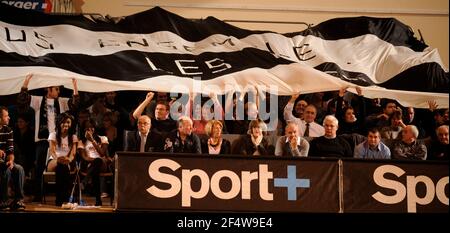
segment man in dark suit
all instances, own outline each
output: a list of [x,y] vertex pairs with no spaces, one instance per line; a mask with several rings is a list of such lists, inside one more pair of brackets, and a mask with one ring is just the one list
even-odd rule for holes
[[134,131],[127,135],[127,142],[124,149],[125,151],[146,152],[162,152],[162,138],[158,133],[151,130],[151,120],[147,115],[143,115],[138,118],[138,130]]

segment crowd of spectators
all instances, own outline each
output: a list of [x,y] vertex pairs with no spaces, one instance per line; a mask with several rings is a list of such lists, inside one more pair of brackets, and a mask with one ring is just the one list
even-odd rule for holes
[[[334,92],[294,95],[289,98],[278,96],[279,112],[271,115],[276,117],[276,127],[267,127],[268,120],[261,120],[258,113],[262,99],[267,97],[266,93],[248,92],[257,98],[239,98],[232,93],[221,96],[211,93],[206,97],[191,92],[187,101],[180,104],[177,97],[170,98],[169,93],[149,92],[140,103],[138,98],[128,99],[126,103],[118,101],[119,92],[96,93],[78,93],[77,82],[73,78],[73,92],[70,98],[60,97],[60,87],[47,87],[43,96],[33,95],[27,90],[33,75],[28,75],[15,103],[1,103],[0,112],[0,209],[14,209],[25,208],[24,197],[29,194],[38,203],[42,198],[41,182],[43,171],[54,171],[56,175],[56,206],[68,202],[71,183],[71,172],[79,162],[86,175],[82,181],[82,186],[90,187],[98,206],[102,205],[101,198],[110,195],[102,189],[100,173],[113,170],[113,162],[116,151],[155,152],[224,155],[302,157],[349,157],[370,159],[448,160],[449,128],[449,118],[448,109],[441,109],[430,99],[428,109],[418,109],[400,106],[394,99],[366,99],[361,89],[356,87],[356,94],[348,92],[346,87]],[[12,202],[8,200],[8,183],[14,185]],[[239,103],[244,107],[244,117],[237,115]],[[237,135],[233,141],[227,140],[226,135]],[[29,188],[24,195],[24,181],[29,183]],[[212,106],[204,105],[209,99]]]

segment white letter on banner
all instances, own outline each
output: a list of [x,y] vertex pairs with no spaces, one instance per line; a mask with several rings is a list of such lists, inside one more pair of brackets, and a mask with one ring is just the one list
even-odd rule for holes
[[[209,190],[209,178],[205,171],[198,169],[191,170],[183,169],[182,172],[182,206],[185,207],[190,207],[191,205],[191,197],[196,199],[200,199],[206,196]],[[193,191],[191,185],[191,181],[194,176],[195,178],[195,176],[199,177],[201,182],[200,187],[200,189],[196,192]]]
[[188,62],[193,63],[196,61],[194,60],[176,60],[175,62],[178,68],[183,75],[200,75],[204,73],[200,72],[187,72],[186,69],[199,69],[199,67],[195,66],[182,66],[181,62],[188,63]]
[[[427,204],[431,203],[434,197],[435,193],[435,189],[433,181],[429,178],[429,177],[421,175],[423,176],[416,176],[418,177],[411,176],[407,176],[407,211],[410,213],[415,213],[417,212],[416,208],[416,204],[426,205]],[[425,184],[426,188],[425,189],[426,192],[424,197],[420,198],[417,196],[416,189],[417,184],[421,182]]]
[[214,71],[212,71],[212,73],[216,73],[221,72],[223,71],[231,68],[231,65],[227,63],[225,63],[223,59],[216,58],[208,61],[205,61],[206,65],[211,69],[222,68]]
[[384,178],[384,173],[391,173],[399,177],[403,175],[405,171],[398,167],[391,165],[384,165],[377,168],[374,172],[373,177],[374,181],[378,186],[395,190],[396,194],[392,196],[387,196],[383,194],[379,191],[372,195],[373,198],[380,202],[387,204],[395,204],[401,202],[405,198],[406,194],[406,187],[402,183]]
[[261,165],[263,164],[259,165],[259,190],[261,199],[269,201],[273,200],[273,193],[270,193],[268,189],[268,180],[273,178],[273,173],[268,171],[268,165]]
[[440,202],[446,205],[449,205],[449,198],[445,193],[445,188],[449,183],[449,176],[447,176],[442,178],[437,182],[436,187],[436,195]]
[[171,188],[166,190],[162,190],[158,188],[154,185],[147,189],[147,192],[156,197],[163,198],[170,198],[177,195],[180,191],[181,187],[181,183],[179,179],[175,176],[163,173],[158,170],[162,167],[167,167],[174,171],[180,168],[180,164],[172,160],[168,159],[160,159],[153,161],[150,165],[148,170],[150,177],[156,181],[169,184],[171,185]]
[[[217,172],[211,177],[211,190],[214,195],[219,198],[224,199],[231,199],[235,197],[239,194],[241,188],[241,184],[240,179],[237,174],[232,171],[228,170],[221,170]],[[223,192],[220,187],[220,180],[225,177],[229,178],[231,182],[231,189],[227,192]]]
[[253,180],[257,180],[258,178],[258,172],[241,171],[243,172],[241,174],[242,178],[242,199],[251,199],[251,181]]

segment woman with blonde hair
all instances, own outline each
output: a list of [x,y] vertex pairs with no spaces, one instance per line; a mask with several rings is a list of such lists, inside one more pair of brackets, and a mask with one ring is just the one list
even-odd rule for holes
[[202,149],[203,153],[208,154],[230,154],[231,150],[231,145],[229,141],[225,139],[222,138],[222,134],[223,124],[221,121],[215,120],[209,120],[205,127],[205,132],[208,137],[208,139],[206,139],[202,140]]

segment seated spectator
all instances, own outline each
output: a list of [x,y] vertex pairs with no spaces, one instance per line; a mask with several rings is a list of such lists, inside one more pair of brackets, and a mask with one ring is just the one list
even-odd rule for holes
[[162,146],[163,142],[162,143],[162,138],[160,134],[152,130],[152,124],[149,116],[143,115],[138,117],[138,130],[135,131],[127,135],[126,141],[126,145],[124,149],[125,151],[144,152],[163,152]]
[[17,119],[16,126],[14,130],[14,150],[15,162],[23,167],[25,171],[25,175],[31,177],[31,172],[34,167],[35,145],[34,137],[34,133],[29,124],[31,122],[26,115],[19,115]]
[[317,138],[313,139],[310,144],[310,150],[309,157],[352,157],[353,153],[349,144],[345,139],[340,136],[337,136],[336,134],[338,127],[338,120],[333,115],[329,115],[324,118],[323,125],[325,129],[325,135]]
[[449,160],[448,154],[449,138],[449,126],[447,125],[441,125],[436,129],[437,141],[436,139],[432,139],[431,144],[429,148],[429,155],[428,160]]
[[392,114],[389,119],[390,123],[390,126],[388,126],[381,128],[380,132],[382,140],[383,139],[397,139],[401,132],[406,126],[403,122],[402,117],[402,111],[398,109],[396,109]]
[[308,141],[300,136],[298,127],[295,123],[291,122],[286,125],[285,130],[285,135],[279,138],[276,144],[275,152],[275,156],[301,157],[308,157],[309,145]]
[[108,154],[112,157],[119,148],[119,145],[123,144],[123,142],[121,142],[122,137],[118,137],[118,130],[116,126],[116,116],[111,112],[109,112],[104,115],[103,120],[103,126],[104,128],[99,130],[101,134],[106,136],[108,140]]
[[208,139],[202,140],[202,152],[205,154],[230,154],[231,152],[231,145],[229,141],[225,139],[222,138],[223,123],[221,121],[215,120],[211,120],[206,124],[205,129],[206,134],[208,137]]
[[427,148],[423,142],[417,140],[419,133],[417,127],[413,125],[407,125],[402,131],[402,135],[401,140],[394,143],[392,150],[392,159],[403,159],[424,160],[427,158]]
[[390,159],[391,155],[390,149],[382,142],[381,141],[380,132],[375,128],[372,129],[368,131],[367,140],[356,146],[354,150],[354,157],[356,158],[373,159]]
[[258,120],[252,120],[249,125],[247,135],[243,135],[237,140],[236,144],[233,149],[234,149],[233,154],[249,155],[253,156],[264,155],[272,155],[271,149],[273,153],[273,148],[270,148],[268,141],[263,137],[263,132],[266,128],[265,124],[262,120],[256,119]]
[[[13,130],[8,126],[10,118],[9,117],[8,109],[4,106],[0,106],[0,210],[3,210],[9,207],[11,210],[26,209],[23,200],[24,196],[23,187],[25,177],[25,173],[23,167],[18,164],[14,163],[14,151]],[[14,199],[9,206],[8,204],[8,184],[12,181],[14,193]]]
[[100,172],[108,172],[108,166],[112,161],[108,155],[108,138],[105,136],[99,136],[95,131],[95,121],[92,119],[88,119],[90,120],[84,122],[83,128],[85,129],[85,134],[81,138],[79,142],[78,148],[82,157],[85,162],[82,169],[87,171],[87,175],[83,180],[84,187],[87,184],[89,179],[92,179],[93,193],[96,199],[95,204],[97,206],[102,206],[100,187]]
[[58,116],[56,124],[56,132],[50,133],[48,140],[50,145],[49,148],[49,160],[47,164],[47,171],[55,171],[56,181],[56,198],[55,202],[56,206],[61,206],[64,202],[68,202],[69,200],[70,187],[72,183],[70,177],[70,168],[75,166],[68,165],[74,161],[75,157],[78,139],[74,132],[72,125],[74,121],[74,117],[67,113],[63,113]]
[[187,153],[200,154],[202,153],[200,140],[198,136],[192,133],[193,126],[193,122],[190,118],[186,116],[181,116],[178,121],[178,129],[170,133],[164,141],[164,151],[171,153]]

